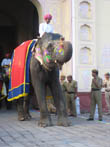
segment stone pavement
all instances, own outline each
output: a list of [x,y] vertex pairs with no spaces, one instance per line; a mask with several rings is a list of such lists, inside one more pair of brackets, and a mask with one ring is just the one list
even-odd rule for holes
[[104,121],[100,122],[96,119],[95,121],[89,122],[86,119],[88,118],[88,114],[79,115],[77,118],[68,117],[72,122],[72,126],[68,127],[63,127],[55,126],[56,122],[56,117],[53,113],[52,115],[52,119],[54,122],[54,126],[52,127],[42,128],[38,127],[37,123],[39,119],[39,112],[35,111],[36,110],[31,110],[31,113],[33,117],[31,121],[27,121],[21,122],[17,121],[17,114],[15,110],[8,111],[4,110],[0,110],[0,147],[110,147],[110,116],[104,116]]

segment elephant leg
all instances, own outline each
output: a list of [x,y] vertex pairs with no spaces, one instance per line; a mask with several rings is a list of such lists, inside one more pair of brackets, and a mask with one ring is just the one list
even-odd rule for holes
[[35,81],[34,79],[35,83],[33,81],[33,85],[34,89],[38,102],[40,110],[40,120],[38,124],[39,126],[43,127],[52,126],[52,123],[50,115],[47,108],[46,97],[46,88],[45,84],[38,79]]
[[47,71],[46,73],[45,71],[37,60],[33,57],[31,58],[30,69],[30,73],[32,85],[34,89],[36,95],[36,99],[37,98],[40,110],[40,120],[38,124],[39,126],[44,127],[51,126],[52,124],[50,116],[49,112],[48,114],[46,99],[46,85],[45,83]]
[[54,100],[57,111],[58,119],[57,125],[61,126],[65,126],[66,127],[70,125],[70,122],[68,121],[66,107],[66,102],[65,102],[63,93],[60,85],[59,80],[53,80],[53,81],[50,86]]
[[29,112],[29,108],[30,100],[30,95],[29,95],[25,97],[24,98],[24,105],[23,103],[24,114],[25,120],[30,120],[32,118]]
[[25,120],[24,113],[23,104],[24,100],[25,99],[21,98],[17,100],[17,104],[18,118],[19,121],[24,121]]

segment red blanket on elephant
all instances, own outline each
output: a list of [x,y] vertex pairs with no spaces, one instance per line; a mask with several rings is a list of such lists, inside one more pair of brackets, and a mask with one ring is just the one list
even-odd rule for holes
[[8,101],[13,101],[11,100],[17,99],[24,96],[28,95],[29,91],[29,68],[30,60],[32,55],[31,50],[35,42],[35,40],[31,40],[27,41],[23,43],[15,49],[13,54],[12,61],[11,70],[11,74],[9,84],[9,90],[8,97]]

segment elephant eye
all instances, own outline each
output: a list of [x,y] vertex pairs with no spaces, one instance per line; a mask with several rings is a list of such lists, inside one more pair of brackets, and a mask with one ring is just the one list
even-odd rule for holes
[[49,43],[47,49],[47,50],[51,52],[54,48],[54,47],[52,43]]
[[52,47],[52,43],[50,43],[49,42],[48,47]]

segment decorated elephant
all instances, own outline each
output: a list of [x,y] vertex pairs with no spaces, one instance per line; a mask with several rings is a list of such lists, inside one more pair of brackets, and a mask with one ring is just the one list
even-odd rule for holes
[[[34,89],[39,106],[40,110],[40,119],[38,124],[42,127],[51,126],[52,124],[50,114],[47,109],[46,96],[46,87],[48,86],[50,89],[54,100],[55,106],[57,110],[58,120],[57,125],[64,126],[68,126],[69,124],[67,117],[67,115],[65,103],[62,91],[59,80],[59,69],[61,69],[63,64],[67,62],[71,59],[72,55],[72,45],[69,41],[65,41],[63,37],[59,34],[49,33],[45,33],[42,37],[35,41],[32,46],[32,54],[30,62],[30,79],[32,86]],[[20,107],[24,106],[24,111],[25,117],[23,118],[22,116],[21,120],[31,117],[29,113],[29,99],[30,95],[28,95],[24,97],[24,103],[22,98],[18,99],[18,103]],[[20,108],[19,111],[20,113],[22,108]]]

